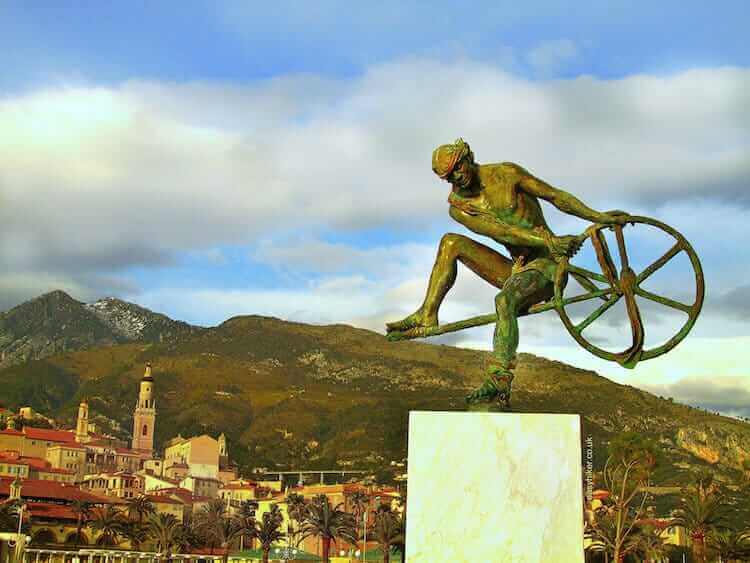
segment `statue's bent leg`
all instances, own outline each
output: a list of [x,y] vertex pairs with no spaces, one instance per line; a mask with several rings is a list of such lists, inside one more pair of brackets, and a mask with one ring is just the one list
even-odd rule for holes
[[511,387],[516,360],[516,352],[519,340],[517,318],[520,311],[552,296],[553,284],[542,273],[534,270],[527,270],[509,278],[495,300],[497,316],[493,345],[493,356],[488,367],[488,378],[483,385],[467,397],[467,402],[484,402],[498,399],[508,403],[510,399]]
[[437,326],[439,308],[446,295],[455,282],[457,273],[457,261],[461,262],[478,275],[496,287],[501,288],[510,275],[512,262],[498,252],[463,235],[448,233],[442,237],[430,278],[425,298],[422,304],[416,312],[397,322],[387,324],[387,331],[403,331],[419,327]]

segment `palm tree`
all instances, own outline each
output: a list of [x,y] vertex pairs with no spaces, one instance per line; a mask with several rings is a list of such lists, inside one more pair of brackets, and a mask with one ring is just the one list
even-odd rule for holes
[[277,504],[271,504],[269,511],[263,513],[260,523],[254,519],[250,521],[252,528],[252,534],[255,539],[258,539],[262,553],[262,559],[263,563],[268,563],[270,550],[274,542],[278,542],[286,537],[280,528],[283,521],[283,516]]
[[679,507],[675,512],[674,524],[682,526],[688,531],[691,539],[694,560],[698,563],[706,563],[706,538],[709,533],[727,527],[728,508],[724,503],[722,495],[716,493],[704,494],[699,487],[682,499]]
[[[611,560],[615,563],[621,563],[628,555],[637,551],[639,547],[638,527],[633,526],[628,534],[622,537],[622,530],[618,523],[617,512],[613,509],[603,508],[597,511],[596,523],[588,528],[585,534],[592,542],[586,549],[592,552],[604,552],[607,558],[617,553],[616,557]],[[615,550],[619,544],[619,550]]]
[[224,501],[215,498],[196,515],[196,529],[213,545],[219,545],[224,551],[224,563],[228,560],[229,549],[233,541],[241,537],[252,528],[247,518],[241,516],[235,517],[229,517]]
[[223,562],[227,563],[229,554],[229,550],[232,542],[246,533],[249,529],[250,525],[246,519],[239,517],[229,517],[225,516],[218,519],[211,527],[205,528],[204,531],[210,539],[214,540],[223,550]]
[[249,540],[250,547],[252,548],[252,535],[251,530],[252,526],[251,522],[255,517],[256,512],[258,509],[258,502],[253,500],[245,500],[247,501],[242,501],[236,514],[237,517],[243,519],[247,525],[245,527],[246,529],[240,537],[240,552],[246,547],[246,540]]
[[192,515],[188,514],[181,526],[174,546],[181,551],[185,551],[195,547],[199,547],[205,545],[204,539],[198,531],[195,525]]
[[358,490],[350,495],[349,499],[353,512],[358,533],[362,519],[362,515],[367,513],[367,511],[369,504],[369,496],[364,491]]
[[218,523],[227,516],[227,508],[222,499],[214,499],[204,506],[195,515],[193,521],[193,529],[199,536],[203,538],[206,544],[210,546],[212,550],[216,545],[216,540],[215,535],[211,530],[220,524]]
[[74,499],[71,505],[71,509],[77,518],[75,541],[75,548],[77,549],[81,543],[82,533],[82,529],[84,524],[84,520],[88,518],[91,514],[92,509],[92,505],[89,501],[78,499]]
[[750,530],[738,531],[729,529],[718,531],[714,531],[707,536],[707,545],[715,554],[720,556],[722,561],[729,563],[736,561],[744,561],[750,558]]
[[388,510],[381,510],[376,513],[374,531],[374,537],[383,550],[383,563],[390,563],[390,553],[391,547],[402,544],[404,540],[404,533],[402,520],[400,516]]
[[147,523],[143,523],[133,520],[124,520],[123,523],[122,535],[130,542],[132,549],[136,550],[140,550],[141,544],[149,538],[149,527]]
[[635,550],[641,557],[644,562],[649,563],[653,563],[667,559],[671,547],[665,543],[664,530],[653,525],[646,524],[639,527],[634,537],[637,539],[637,545]]
[[291,522],[295,522],[297,526],[297,530],[295,530],[293,525],[290,524],[288,531],[290,538],[290,544],[294,545],[294,547],[298,547],[299,542],[296,538],[297,532],[298,532],[305,514],[306,507],[306,503],[304,498],[301,494],[292,492],[288,494],[285,500],[287,507],[287,513]]
[[167,561],[170,561],[173,550],[180,547],[184,532],[183,526],[174,515],[162,513],[151,513],[148,518],[148,534],[154,541],[156,550],[164,555]]
[[16,532],[18,527],[19,512],[17,502],[6,502],[1,504],[0,505],[0,531],[5,532]]
[[87,525],[93,530],[99,532],[100,536],[98,542],[103,545],[113,546],[117,544],[119,535],[124,533],[124,521],[122,513],[115,505],[108,505],[103,508],[96,508],[93,512],[93,519],[89,521]]
[[146,495],[139,495],[139,496],[132,498],[127,501],[127,507],[126,509],[128,517],[133,520],[137,520],[137,522],[142,524],[144,522],[144,518],[155,512],[155,507]]
[[332,541],[343,539],[353,544],[357,542],[356,524],[352,515],[341,510],[342,503],[333,508],[328,498],[322,494],[316,496],[307,506],[301,529],[301,539],[311,536],[317,536],[321,538],[322,544],[322,558],[325,563],[329,563],[330,546]]

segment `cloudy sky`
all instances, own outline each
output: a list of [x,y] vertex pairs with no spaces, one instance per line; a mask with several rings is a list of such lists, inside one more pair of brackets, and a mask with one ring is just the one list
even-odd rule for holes
[[[381,331],[385,321],[400,318],[420,305],[440,236],[449,231],[468,234],[447,216],[447,187],[429,169],[434,146],[462,137],[470,142],[479,163],[513,161],[600,210],[617,209],[662,220],[684,234],[700,256],[706,276],[706,303],[693,333],[672,353],[627,370],[589,355],[574,343],[553,312],[521,320],[521,349],[595,370],[615,380],[727,413],[750,415],[750,101],[750,53],[745,2],[494,1],[481,3],[431,2],[66,2],[0,2],[0,293],[0,310],[59,287],[83,302],[114,295],[193,323],[211,326],[237,314],[261,314],[312,323],[346,323]],[[464,269],[440,313],[443,323],[492,311],[495,291]],[[690,304],[694,298],[694,276],[683,252],[649,280],[649,288]],[[633,260],[642,269],[672,246],[670,235],[644,227],[625,229]],[[643,302],[648,347],[666,339],[685,322],[682,313]],[[630,341],[623,313],[615,310],[585,333],[600,346],[622,350]],[[443,343],[489,348],[492,326],[445,337]],[[561,234],[581,233],[587,224],[545,206],[552,229]],[[584,250],[579,263],[593,262]]]

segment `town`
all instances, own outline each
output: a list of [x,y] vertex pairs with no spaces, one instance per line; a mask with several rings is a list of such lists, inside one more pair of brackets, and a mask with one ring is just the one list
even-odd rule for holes
[[[140,382],[138,398],[134,411],[131,444],[101,432],[89,419],[89,405],[85,399],[79,405],[75,429],[36,428],[33,421],[44,418],[27,406],[16,413],[0,408],[0,421],[7,427],[0,431],[0,527],[0,561],[12,559],[16,543],[30,542],[25,548],[26,561],[64,561],[69,557],[150,558],[168,553],[184,558],[222,559],[273,560],[321,559],[334,561],[385,560],[403,550],[403,502],[398,489],[373,483],[356,471],[298,471],[299,479],[290,485],[283,480],[284,472],[271,473],[268,480],[244,478],[232,462],[225,435],[173,436],[160,452],[154,448],[154,432],[157,422],[156,379],[148,362]],[[329,472],[340,480],[347,482],[325,483]],[[19,534],[6,533],[10,522]]]

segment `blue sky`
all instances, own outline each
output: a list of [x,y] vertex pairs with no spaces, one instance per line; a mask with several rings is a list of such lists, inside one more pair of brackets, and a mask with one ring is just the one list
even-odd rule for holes
[[[746,382],[750,336],[750,283],[746,281],[750,160],[750,50],[746,36],[747,8],[742,2],[490,2],[385,2],[376,4],[333,2],[80,2],[0,2],[0,308],[6,309],[45,291],[62,288],[84,302],[113,294],[190,322],[212,326],[235,314],[257,313],[314,323],[344,322],[376,330],[419,306],[440,236],[447,231],[464,232],[447,217],[446,188],[429,170],[432,148],[462,135],[470,142],[479,162],[513,161],[602,210],[617,208],[661,219],[685,233],[702,258],[707,280],[706,308],[692,336],[673,353],[628,372],[578,350],[553,314],[522,321],[522,349],[600,371],[608,377],[729,413],[750,415],[750,385]],[[463,270],[441,313],[444,321],[489,312],[495,292]],[[685,265],[676,261],[659,281],[661,290],[681,296],[688,292]],[[487,327],[444,339],[457,345],[488,348],[492,329]],[[647,331],[657,340],[667,336],[680,320],[656,311]],[[546,207],[555,231],[577,233],[587,225]],[[661,240],[633,236],[644,263],[659,255]],[[615,318],[599,337],[612,343],[628,335]]]

